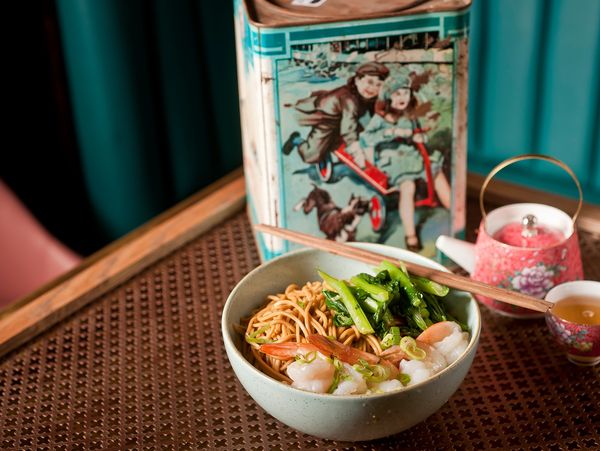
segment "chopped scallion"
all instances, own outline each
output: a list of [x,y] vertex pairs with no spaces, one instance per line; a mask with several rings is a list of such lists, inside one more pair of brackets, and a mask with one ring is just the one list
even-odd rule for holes
[[266,325],[255,331],[249,334],[246,334],[245,339],[247,343],[252,344],[263,344],[270,343],[273,341],[265,337],[259,337],[259,334],[260,335],[267,331],[270,327],[271,326]]
[[342,362],[335,357],[333,360],[334,369],[335,368],[333,381],[328,391],[331,394],[336,390],[339,385],[339,383],[348,378],[348,375],[346,375],[344,366]]
[[307,364],[311,363],[315,360],[317,356],[317,352],[315,351],[310,351],[304,355],[300,354],[296,355],[295,359],[300,363]]
[[408,336],[404,336],[400,341],[400,346],[401,350],[405,352],[412,360],[423,360],[426,356],[426,352],[422,349],[418,347],[415,339]]
[[359,359],[359,363],[352,366],[359,374],[361,374],[366,381],[372,383],[377,383],[382,382],[388,379],[390,375],[390,370],[386,367],[377,364],[371,365],[363,359]]
[[409,384],[411,380],[411,377],[407,374],[403,373],[400,373],[397,377],[398,380],[405,386]]
[[382,338],[381,345],[382,349],[387,349],[392,346],[400,344],[401,336],[400,332],[399,327],[394,326],[389,329],[387,334]]

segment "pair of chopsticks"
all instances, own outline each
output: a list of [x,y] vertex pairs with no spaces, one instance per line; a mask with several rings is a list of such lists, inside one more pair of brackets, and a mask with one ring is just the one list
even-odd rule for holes
[[553,303],[545,300],[535,298],[518,292],[512,291],[483,283],[464,276],[445,272],[418,264],[393,258],[385,255],[333,241],[319,238],[303,233],[264,224],[256,224],[255,229],[260,232],[265,233],[337,255],[374,265],[378,265],[383,260],[387,260],[399,266],[403,264],[411,274],[424,277],[452,288],[484,296],[510,304],[541,312],[545,312],[552,308]]

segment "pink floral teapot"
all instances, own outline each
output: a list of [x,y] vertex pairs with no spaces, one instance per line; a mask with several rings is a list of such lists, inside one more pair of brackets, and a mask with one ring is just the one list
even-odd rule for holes
[[[536,155],[522,155],[503,161],[489,173],[481,188],[479,200],[482,217],[475,245],[446,236],[440,236],[436,242],[437,247],[472,275],[473,279],[541,298],[553,287],[567,281],[579,280],[583,278],[582,265],[575,222],[582,205],[582,192],[578,179],[569,167],[561,161],[548,156]],[[574,180],[579,193],[579,202],[577,210],[572,218],[562,211],[554,207],[542,204],[528,203],[511,204],[486,213],[484,206],[484,193],[491,179],[502,169],[513,163],[529,159],[538,159],[548,161],[564,169]],[[482,296],[477,296],[479,300],[493,310],[509,316],[524,318],[543,317],[543,314],[520,307],[510,305]]]

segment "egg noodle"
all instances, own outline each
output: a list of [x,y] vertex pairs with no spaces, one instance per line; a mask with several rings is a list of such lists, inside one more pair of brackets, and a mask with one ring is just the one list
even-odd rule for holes
[[346,327],[335,326],[333,322],[333,314],[326,305],[322,289],[331,289],[325,284],[317,281],[306,283],[302,288],[295,284],[288,285],[283,293],[268,296],[266,305],[241,321],[241,330],[249,340],[244,340],[244,354],[249,361],[264,372],[280,381],[291,382],[285,371],[293,359],[283,360],[266,355],[259,351],[260,344],[267,343],[282,343],[286,342],[307,343],[309,334],[317,334],[333,338],[344,344],[379,356],[382,352],[380,339],[373,334],[367,335],[361,334],[356,326]]

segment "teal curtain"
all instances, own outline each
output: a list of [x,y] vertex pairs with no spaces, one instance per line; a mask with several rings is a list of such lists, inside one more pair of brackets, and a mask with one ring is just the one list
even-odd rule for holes
[[86,187],[98,221],[109,238],[117,238],[241,164],[241,149],[235,66],[232,8],[227,2],[179,1],[57,0],[57,9],[76,132]]
[[[57,12],[76,135],[87,192],[100,226],[113,240],[242,163],[236,79],[232,3],[196,0],[125,0],[57,0]],[[469,169],[484,174],[502,159],[520,153],[543,153],[563,159],[574,169],[583,184],[587,201],[600,203],[600,2],[596,0],[475,0],[472,12],[469,116]],[[535,163],[524,163],[505,172],[502,177],[560,194],[574,195],[567,178],[557,168]]]
[[[581,180],[585,201],[600,204],[600,0],[474,0],[471,22],[468,162],[470,170],[485,174],[500,161],[519,153],[538,153],[557,157],[569,165]],[[576,190],[568,175],[551,164],[538,162],[523,162],[502,172],[502,178],[559,194],[576,197]]]

